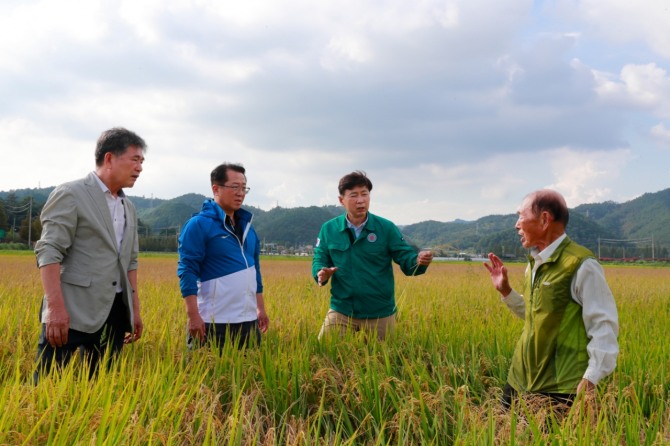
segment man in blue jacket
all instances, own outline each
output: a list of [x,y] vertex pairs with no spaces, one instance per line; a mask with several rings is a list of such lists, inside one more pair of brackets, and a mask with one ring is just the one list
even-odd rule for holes
[[193,339],[201,343],[207,340],[223,347],[227,334],[231,336],[240,348],[254,342],[260,344],[261,334],[267,331],[269,320],[264,307],[263,290],[259,260],[260,250],[260,241],[252,225],[252,214],[241,207],[248,191],[244,166],[225,163],[215,168],[211,174],[211,185],[214,197],[205,201],[201,211],[189,219],[182,230],[179,239],[179,254],[178,273],[181,291],[186,307],[188,320],[189,346]]

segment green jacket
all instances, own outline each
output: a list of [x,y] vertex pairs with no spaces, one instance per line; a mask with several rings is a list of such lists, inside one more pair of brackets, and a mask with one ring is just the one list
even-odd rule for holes
[[539,267],[531,284],[531,273],[534,262],[531,256],[529,268],[526,273],[524,290],[525,312],[525,322],[522,335],[516,346],[509,375],[508,381],[517,391],[539,393],[557,393],[574,394],[588,364],[589,359],[586,347],[589,342],[582,316],[582,307],[572,299],[571,288],[573,277],[585,259],[595,257],[591,251],[573,242],[567,236],[548,260]]
[[368,220],[359,237],[354,240],[355,235],[352,229],[347,227],[346,213],[323,224],[315,247],[312,265],[312,275],[317,281],[317,272],[324,267],[338,267],[332,278],[330,309],[354,318],[380,318],[390,316],[396,312],[392,261],[397,263],[405,275],[418,275],[426,272],[427,266],[417,266],[417,253],[405,240],[395,224],[381,217],[368,213]]

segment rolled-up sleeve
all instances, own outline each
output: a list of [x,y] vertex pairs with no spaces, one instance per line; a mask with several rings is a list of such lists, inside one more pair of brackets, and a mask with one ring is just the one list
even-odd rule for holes
[[77,224],[77,210],[76,201],[69,188],[63,185],[56,188],[50,195],[41,213],[42,234],[40,238],[35,245],[35,251],[38,268],[51,264],[61,264],[74,241]]

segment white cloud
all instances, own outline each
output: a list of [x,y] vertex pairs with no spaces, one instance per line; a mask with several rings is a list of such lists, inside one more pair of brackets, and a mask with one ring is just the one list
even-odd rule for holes
[[[651,52],[664,40],[639,27],[648,10],[609,23],[597,17],[601,2],[554,2],[466,0],[378,1],[352,0],[314,2],[309,0],[231,2],[214,0],[91,2],[7,1],[0,5],[0,145],[4,156],[0,172],[0,190],[56,183],[82,176],[92,168],[93,142],[103,129],[120,124],[138,132],[149,144],[144,172],[131,194],[169,198],[191,192],[209,194],[208,172],[221,161],[240,161],[247,167],[252,190],[247,203],[262,207],[337,204],[337,180],[353,169],[366,169],[375,183],[373,209],[403,225],[421,220],[473,219],[491,213],[511,213],[525,193],[553,183],[575,200],[629,196],[668,186],[667,172],[657,171],[670,160],[652,141],[667,141],[670,98],[667,61]],[[624,25],[635,22],[614,45],[615,29]],[[613,9],[621,11],[629,7],[616,0]]]
[[144,0],[140,1],[124,0],[120,3],[119,16],[128,24],[132,27],[137,37],[145,44],[158,44],[163,36],[157,28],[155,20],[158,13],[164,4],[170,9],[170,3],[161,2],[160,0]]
[[353,68],[354,65],[363,64],[369,61],[373,56],[372,51],[365,39],[356,37],[351,35],[334,36],[330,41],[325,49],[321,59],[321,64],[324,69],[332,71],[336,71],[340,69],[346,69]]
[[666,105],[670,97],[670,78],[667,74],[666,70],[659,67],[654,63],[642,65],[636,65],[628,64],[623,67],[621,71],[620,78],[621,82],[618,86],[607,83],[603,85],[602,94],[610,93],[624,95],[636,106],[657,110],[661,113],[670,115],[670,105]]
[[670,33],[667,28],[670,21],[670,7],[666,0],[638,0],[633,2],[626,0],[585,0],[577,2],[569,0],[563,2],[576,4],[577,12],[585,22],[594,26],[597,32],[605,38],[615,43],[621,44],[626,42],[643,43],[663,57],[670,58]]
[[3,159],[0,165],[0,178],[8,178],[12,181],[6,183],[2,190],[28,188],[47,187],[83,176],[94,168],[94,159],[95,141],[77,140],[56,126],[52,126],[22,118],[9,118],[0,120],[0,145],[2,149]]
[[81,2],[74,0],[52,1],[45,0],[36,2],[9,2],[0,9],[0,52],[3,56],[0,60],[0,68],[20,72],[30,69],[24,64],[29,60],[44,54],[61,51],[63,47],[74,45],[92,45],[101,40],[109,31],[108,23],[103,20],[104,9],[99,2]]
[[456,26],[460,23],[460,14],[459,9],[455,2],[445,2],[444,4],[439,6],[435,7],[435,18],[438,23],[445,28],[450,28]]
[[183,66],[187,66],[199,77],[218,83],[236,83],[246,81],[261,70],[259,62],[253,59],[237,58],[228,58],[220,59],[212,58],[208,55],[200,53],[199,49],[191,44],[181,44],[174,47],[175,55]]
[[670,128],[666,127],[664,123],[660,123],[652,127],[651,132],[651,136],[658,141],[666,145],[670,146]]
[[612,188],[618,181],[621,170],[627,166],[632,157],[630,150],[624,149],[589,152],[585,153],[567,148],[562,148],[547,153],[553,181],[547,187],[557,190],[563,194],[571,207],[584,203],[592,203],[606,200],[611,194]]

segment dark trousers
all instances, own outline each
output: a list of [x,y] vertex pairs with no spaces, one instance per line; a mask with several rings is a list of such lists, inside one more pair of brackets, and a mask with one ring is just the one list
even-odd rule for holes
[[41,334],[38,342],[37,357],[37,368],[34,374],[34,381],[36,385],[41,375],[48,373],[54,366],[61,368],[67,365],[75,354],[89,365],[89,377],[93,377],[99,366],[99,361],[105,353],[106,349],[110,349],[108,368],[111,364],[111,360],[119,353],[123,346],[125,334],[128,327],[128,313],[122,298],[122,293],[117,293],[114,302],[107,319],[101,328],[92,334],[72,329],[68,329],[68,342],[60,347],[54,347],[49,344],[46,338],[46,324],[42,324]]
[[[537,393],[537,395],[541,395],[548,398],[552,404],[557,404],[569,406],[573,404],[575,398],[575,394],[551,393]],[[518,392],[507,382],[503,389],[502,402],[503,406],[508,410],[511,406],[513,401],[518,398]]]
[[[227,340],[233,343],[239,350],[243,347],[249,347],[253,345],[259,346],[261,342],[261,334],[258,325],[258,320],[239,323],[218,323],[214,324],[210,323],[205,323],[205,343],[215,343],[221,350]],[[187,346],[191,349],[199,343],[189,334],[187,338]]]

